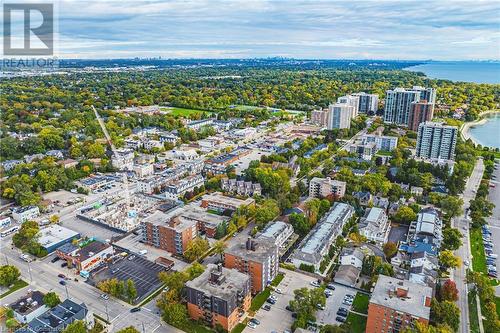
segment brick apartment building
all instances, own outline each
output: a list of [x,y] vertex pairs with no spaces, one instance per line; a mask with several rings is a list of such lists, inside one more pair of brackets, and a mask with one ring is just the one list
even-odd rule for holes
[[395,333],[403,331],[406,327],[412,327],[416,321],[426,324],[430,323],[429,322],[431,301],[432,297],[432,288],[405,280],[401,280],[383,275],[380,275],[371,297],[369,305],[366,332],[375,333]]
[[411,106],[408,123],[408,128],[413,131],[418,131],[419,124],[424,122],[431,121],[433,117],[434,103],[427,102],[425,99],[420,101],[411,103]]
[[261,292],[275,278],[278,273],[279,265],[279,259],[278,248],[274,243],[266,241],[258,241],[250,238],[243,244],[237,244],[226,250],[224,257],[224,266],[227,268],[233,268],[243,273],[250,274],[252,295]]
[[144,243],[167,251],[174,254],[182,255],[184,252],[189,242],[197,236],[198,232],[197,220],[185,219],[179,216],[172,216],[172,215],[158,210],[148,217],[141,223],[142,233]]
[[231,332],[234,327],[239,323],[240,318],[239,314],[247,311],[251,305],[250,277],[236,270],[224,268],[220,265],[208,264],[206,270],[198,277],[193,280],[186,282],[187,307],[190,317],[195,320],[203,320],[209,325],[214,327],[218,324],[222,326],[226,331]]

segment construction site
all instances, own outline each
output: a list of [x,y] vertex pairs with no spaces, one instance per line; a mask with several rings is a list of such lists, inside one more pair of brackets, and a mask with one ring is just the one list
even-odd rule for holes
[[76,217],[86,221],[98,224],[112,230],[126,232],[133,230],[139,225],[141,219],[149,215],[149,213],[164,202],[156,197],[140,194],[131,195],[126,198],[118,194],[116,196],[102,199],[81,208]]

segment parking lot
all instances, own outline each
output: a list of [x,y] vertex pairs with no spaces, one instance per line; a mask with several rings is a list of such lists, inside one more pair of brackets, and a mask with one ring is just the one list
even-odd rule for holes
[[254,329],[246,327],[243,332],[270,332],[274,331],[278,332],[291,331],[291,327],[294,321],[292,317],[292,312],[285,309],[294,296],[294,290],[306,287],[313,288],[310,284],[311,282],[317,280],[315,278],[292,271],[285,270],[285,276],[277,288],[281,289],[282,294],[272,293],[276,296],[277,300],[275,304],[271,306],[271,310],[267,311],[262,308],[256,313],[255,318],[259,320],[260,324]]
[[87,282],[95,286],[101,281],[113,278],[115,278],[121,281],[125,281],[129,279],[133,280],[137,290],[138,300],[143,298],[153,291],[160,287],[161,283],[158,277],[158,272],[165,271],[164,267],[136,255],[132,256],[129,255],[128,257],[119,259],[113,263],[109,264],[108,267],[103,269],[91,277]]
[[[174,269],[178,271],[182,270],[188,266],[189,264],[172,256],[169,252],[145,244],[141,242],[142,236],[138,230],[138,236],[133,233],[121,239],[113,244],[118,246],[136,254],[143,250],[147,250],[145,257],[151,261],[155,261],[159,257],[164,257],[173,261],[174,263]],[[217,256],[220,257],[220,255]]]
[[409,227],[408,226],[393,224],[391,227],[391,229],[388,237],[388,241],[391,242],[398,244],[399,241],[406,241],[406,238]]
[[351,306],[342,303],[345,295],[350,295],[355,296],[356,292],[355,290],[345,286],[335,284],[335,289],[332,296],[328,297],[326,300],[325,310],[318,310],[316,314],[317,322],[322,325],[330,324],[331,325],[340,325],[341,323],[336,321],[337,311],[342,307],[350,310]]

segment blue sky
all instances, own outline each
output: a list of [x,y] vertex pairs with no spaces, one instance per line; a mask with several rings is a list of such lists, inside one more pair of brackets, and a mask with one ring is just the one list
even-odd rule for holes
[[273,1],[269,0],[223,1],[135,1],[122,0],[118,1],[59,1],[58,6],[59,56],[75,58],[122,58],[137,57],[192,58],[240,58],[278,56],[299,58],[400,59],[431,59],[442,60],[493,59],[500,60],[500,1],[345,1]]

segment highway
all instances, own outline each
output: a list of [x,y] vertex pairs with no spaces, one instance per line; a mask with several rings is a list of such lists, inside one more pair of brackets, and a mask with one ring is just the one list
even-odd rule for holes
[[[475,198],[476,192],[480,184],[484,170],[484,164],[482,158],[479,158],[476,163],[471,176],[468,178],[465,189],[462,196],[464,202],[463,207],[463,213],[461,216],[457,217],[452,220],[452,226],[460,230],[464,236],[462,246],[454,253],[464,261],[467,260],[471,263],[470,242],[468,230],[469,230],[469,221],[466,217],[465,211],[469,206],[471,200]],[[464,333],[470,332],[469,327],[469,316],[466,277],[466,269],[469,268],[463,265],[461,267],[453,271],[453,278],[459,292],[458,306],[461,313],[461,318],[459,332]]]

